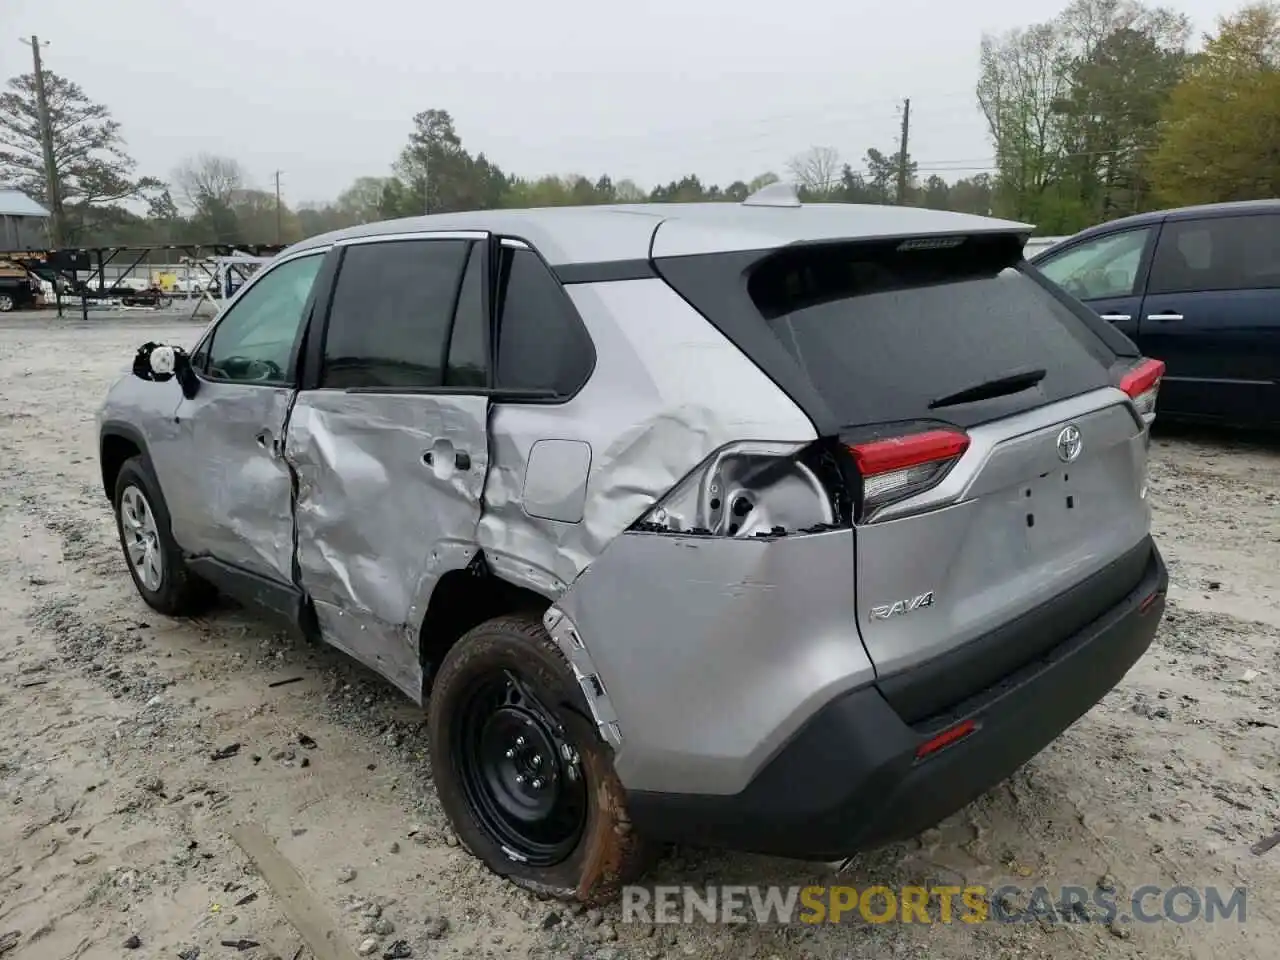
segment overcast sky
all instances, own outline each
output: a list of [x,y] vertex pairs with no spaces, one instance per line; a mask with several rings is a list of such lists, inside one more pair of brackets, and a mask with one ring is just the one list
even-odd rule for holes
[[[0,75],[30,71],[30,52],[17,38],[35,33],[47,42],[46,67],[78,82],[119,119],[140,172],[166,178],[183,156],[204,150],[236,157],[264,188],[278,168],[288,202],[330,199],[359,175],[384,175],[405,140],[413,113],[432,107],[448,109],[467,149],[484,152],[507,172],[529,175],[570,172],[633,179],[646,188],[691,173],[721,184],[784,168],[788,158],[812,145],[832,146],[857,168],[867,147],[892,148],[903,98],[912,98],[911,152],[923,169],[949,167],[948,179],[989,167],[991,150],[973,96],[981,34],[1050,18],[1067,0],[808,0],[802,4],[756,0],[549,0],[531,4],[506,0],[255,0],[229,3],[191,0],[0,0]],[[1202,32],[1243,0],[1174,0]]]

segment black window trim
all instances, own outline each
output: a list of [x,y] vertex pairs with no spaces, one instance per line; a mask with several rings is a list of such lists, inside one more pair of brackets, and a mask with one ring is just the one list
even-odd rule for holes
[[325,261],[331,251],[331,246],[326,245],[313,247],[282,256],[260,269],[237,291],[200,337],[190,354],[192,358],[199,357],[202,350],[211,347],[218,330],[248,293],[265,277],[287,264],[312,256],[321,257],[321,264],[314,279],[290,353],[289,365],[284,380],[262,380],[246,381],[229,379],[210,375],[207,369],[209,354],[205,354],[201,363],[192,365],[193,371],[203,382],[243,386],[297,389],[300,382],[300,364],[304,365],[303,351],[307,332],[311,324],[326,266]]
[[[342,239],[333,244],[334,265],[322,292],[319,277],[312,294],[318,294],[309,322],[316,334],[307,338],[298,389],[373,395],[486,396],[495,402],[558,406],[572,401],[590,381],[599,362],[594,342],[574,303],[555,271],[533,244],[520,236],[468,230],[379,234]],[[346,248],[367,243],[429,240],[468,240],[486,244],[488,281],[482,292],[485,313],[489,319],[486,334],[490,356],[489,387],[446,385],[435,387],[321,387],[319,381],[325,340],[327,336],[334,291],[340,275]],[[562,394],[556,391],[503,388],[495,386],[497,371],[496,352],[499,335],[496,298],[499,269],[496,255],[503,248],[532,252],[559,286],[573,321],[578,325],[590,348],[590,364],[585,376],[571,394]],[[461,288],[469,261],[469,251],[455,297],[445,350],[449,350]]]

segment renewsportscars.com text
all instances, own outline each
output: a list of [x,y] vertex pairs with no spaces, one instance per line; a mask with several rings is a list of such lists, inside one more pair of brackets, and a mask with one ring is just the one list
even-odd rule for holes
[[1141,885],[1125,897],[1113,890],[1075,886],[1025,888],[1016,886],[874,886],[838,886],[779,887],[761,886],[722,886],[698,888],[690,886],[625,887],[623,891],[622,922],[674,924],[694,922],[808,924],[856,922],[879,923],[962,923],[967,924],[1035,922],[1068,923],[1139,923],[1246,922],[1246,888],[1231,888]]

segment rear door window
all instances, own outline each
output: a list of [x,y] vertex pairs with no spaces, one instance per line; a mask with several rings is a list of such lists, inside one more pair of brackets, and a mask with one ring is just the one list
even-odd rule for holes
[[1280,215],[1269,214],[1168,222],[1165,226],[1155,253],[1148,292],[1152,294],[1274,288],[1280,287]]
[[451,325],[469,247],[468,240],[416,239],[355,244],[345,250],[330,310],[320,380],[320,387],[411,389],[443,387]]
[[837,419],[848,425],[919,419],[948,419],[955,406],[940,408],[934,402],[996,380],[1044,371],[1036,385],[1002,398],[1000,416],[1070,397],[1109,384],[1108,367],[1116,357],[1086,322],[1037,279],[1018,268],[1021,253],[999,239],[969,238],[953,247],[893,242],[797,248],[772,257],[754,270],[747,291],[777,338],[794,357]]

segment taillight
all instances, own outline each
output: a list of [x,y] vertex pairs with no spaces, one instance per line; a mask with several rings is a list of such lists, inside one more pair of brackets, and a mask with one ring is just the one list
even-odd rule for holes
[[1120,387],[1132,400],[1143,420],[1148,424],[1154,422],[1157,397],[1162,378],[1166,369],[1166,364],[1162,361],[1154,359],[1146,359],[1122,376]]
[[869,520],[883,507],[932,488],[941,481],[969,447],[970,439],[966,433],[950,429],[938,429],[848,445],[862,482],[860,519]]

